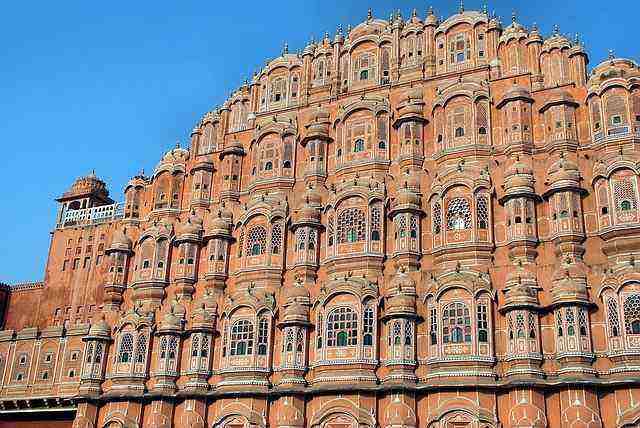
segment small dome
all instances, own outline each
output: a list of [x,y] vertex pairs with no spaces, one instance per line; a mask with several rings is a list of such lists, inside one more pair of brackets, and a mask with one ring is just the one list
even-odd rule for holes
[[119,229],[115,229],[112,234],[112,238],[111,243],[106,252],[117,251],[125,251],[127,252],[131,250],[132,246],[132,241],[126,234],[126,229],[121,230]]
[[386,296],[385,311],[385,316],[402,315],[411,315],[415,314],[416,308],[416,283],[411,276],[406,273],[401,269],[394,277],[389,284]]
[[163,157],[161,161],[163,163],[182,163],[186,162],[189,157],[189,151],[186,149],[179,146],[166,152]]
[[226,144],[220,154],[220,159],[222,159],[228,155],[233,155],[244,156],[245,152],[244,148],[241,142],[237,140],[233,140]]
[[93,171],[89,175],[77,178],[69,189],[65,192],[59,200],[63,200],[88,196],[90,195],[106,200],[111,201],[108,197],[109,193],[106,186],[105,182],[97,177]]
[[203,229],[203,220],[193,212],[185,221],[179,224],[176,228],[176,239],[178,242],[186,240],[193,240],[197,241],[200,239]]
[[509,194],[522,192],[533,193],[534,191],[534,177],[532,168],[527,164],[517,159],[506,171],[504,181],[505,181],[504,188],[506,193]]
[[284,302],[283,309],[283,323],[307,323],[309,318],[310,295],[309,292],[305,286],[297,282],[294,284],[286,287],[283,291],[283,298]]
[[160,323],[159,327],[159,331],[163,332],[174,331],[178,331],[182,329],[182,319],[175,313],[175,309],[172,307],[170,311],[165,313]]
[[322,205],[322,195],[314,188],[310,187],[305,192],[302,198],[302,204],[295,213],[294,218],[294,223],[299,224],[321,224],[321,215],[320,208]]
[[552,188],[556,188],[564,186],[571,186],[578,187],[581,177],[578,166],[574,162],[564,158],[562,155],[559,160],[552,164],[547,173],[548,179],[548,183]]
[[310,295],[308,289],[304,285],[296,283],[296,284],[286,287],[285,287],[283,295],[285,302],[296,300],[302,300],[309,299]]
[[415,415],[411,408],[407,404],[402,401],[398,395],[395,395],[390,404],[386,408],[385,413],[387,426],[396,427],[415,427],[417,423]]
[[103,316],[96,322],[91,324],[89,331],[89,336],[104,337],[110,337],[110,328]]
[[224,237],[231,238],[231,233],[232,225],[228,218],[223,216],[223,211],[219,210],[206,229],[206,235],[209,237]]
[[523,87],[518,85],[514,85],[508,89],[500,100],[497,104],[497,107],[500,108],[508,102],[516,100],[522,100],[530,102],[534,102],[533,101],[531,94],[529,90]]
[[421,204],[421,197],[408,187],[404,187],[399,189],[396,196],[395,201],[394,207],[410,206],[419,208]]
[[425,25],[436,26],[440,25],[439,24],[439,20],[435,15],[432,7],[429,7],[425,21],[424,20]]
[[203,303],[202,305],[194,310],[192,314],[191,319],[190,330],[207,330],[212,331],[215,326],[215,317],[210,314]]

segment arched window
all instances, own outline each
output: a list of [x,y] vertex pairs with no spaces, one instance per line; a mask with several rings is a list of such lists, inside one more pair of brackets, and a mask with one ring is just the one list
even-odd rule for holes
[[488,229],[489,221],[489,217],[488,200],[486,196],[479,196],[477,199],[477,227],[480,229]]
[[269,171],[273,169],[273,165],[272,161],[267,161],[265,164],[265,168],[264,166],[265,171]]
[[381,213],[379,207],[373,207],[371,210],[371,241],[380,241],[381,223]]
[[357,345],[357,336],[358,332],[357,321],[357,314],[350,307],[341,307],[333,310],[327,317],[327,346],[332,347],[352,346]]
[[433,233],[438,235],[441,231],[442,211],[440,203],[436,201],[433,206],[432,225]]
[[251,321],[243,319],[234,323],[231,330],[231,350],[230,354],[234,356],[252,355],[253,351],[254,327]]
[[262,318],[259,323],[258,336],[258,355],[267,355],[268,331],[268,321],[266,318]]
[[282,227],[281,223],[277,223],[272,226],[271,243],[271,250],[272,254],[279,254],[282,246]]
[[364,310],[363,332],[364,334],[363,339],[363,343],[365,346],[369,346],[373,345],[374,321],[374,312],[373,307],[369,306]]
[[262,226],[255,226],[251,228],[248,234],[247,245],[247,253],[252,256],[261,255],[265,253],[266,243],[266,229]]
[[623,305],[625,328],[627,334],[640,334],[640,294],[632,294],[625,296]]
[[437,329],[438,331],[437,322],[437,312],[436,308],[432,308],[430,311],[430,341],[431,345],[436,345],[438,342],[438,336]]
[[360,80],[368,80],[368,70],[362,70],[360,73]]
[[401,325],[400,321],[397,320],[393,322],[393,323],[389,333],[389,344],[392,345],[400,345],[402,340],[401,335]]
[[89,343],[86,354],[87,354],[86,361],[87,363],[91,363],[92,361],[93,347],[94,349],[93,343]]
[[363,152],[365,147],[364,140],[360,139],[357,139],[354,143],[354,147],[353,151],[357,153],[358,152]]
[[619,312],[618,303],[615,298],[609,298],[607,301],[607,320],[609,329],[609,333],[610,337],[618,337],[620,334],[620,327]]
[[567,335],[570,336],[575,336],[575,315],[573,309],[574,308],[565,308],[565,319],[567,327]]
[[94,359],[94,363],[100,363],[102,360],[103,349],[103,345],[102,343],[98,343],[96,347],[95,355]]
[[463,137],[464,135],[464,128],[462,127],[457,127],[455,130],[455,137]]
[[614,182],[613,188],[613,192],[616,204],[616,205],[621,212],[627,212],[636,209],[636,195],[634,183],[629,179],[622,179]]
[[469,308],[463,302],[453,302],[444,307],[442,319],[443,337],[443,343],[471,343],[471,321]]
[[200,336],[196,334],[193,338],[191,343],[192,349],[191,356],[193,357],[197,357],[199,353]]
[[365,229],[366,225],[364,212],[357,208],[350,208],[342,211],[338,216],[338,223],[337,227],[338,235],[338,239],[340,243],[351,243],[365,240]]
[[146,362],[147,350],[147,337],[145,333],[138,335],[136,350],[136,357],[135,362],[139,364]]
[[118,361],[122,363],[126,363],[130,362],[132,358],[133,346],[133,338],[132,334],[128,333],[124,333],[121,338],[120,346],[118,356]]
[[[482,343],[488,343],[488,308],[486,304],[482,303],[477,305],[477,319],[478,337],[478,341]],[[524,324],[524,318],[521,322]],[[523,329],[524,332],[524,325]]]
[[309,233],[308,246],[308,250],[315,250],[316,240],[316,232],[315,230],[311,230]]
[[405,320],[404,342],[404,345],[411,345],[413,342],[413,322],[410,320]]
[[458,197],[450,200],[448,205],[447,214],[447,226],[449,230],[458,230],[469,229],[471,226],[471,219],[469,203],[465,198]]
[[328,220],[327,233],[328,237],[327,238],[327,243],[329,247],[333,246],[334,238],[334,221],[333,216],[330,216]]

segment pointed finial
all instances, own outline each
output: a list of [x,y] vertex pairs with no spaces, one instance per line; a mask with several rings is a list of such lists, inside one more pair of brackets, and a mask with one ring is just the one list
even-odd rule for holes
[[538,32],[538,27],[536,22],[534,22],[532,26],[532,31]]
[[515,23],[517,19],[517,15],[515,10],[512,11],[512,17],[511,15],[512,21],[512,23]]
[[460,0],[459,7],[459,12],[461,15],[464,11],[464,1],[462,0]]
[[283,55],[284,55],[289,53],[289,49],[288,44],[289,43],[285,42],[283,48],[283,53],[282,51]]
[[488,6],[486,2],[483,5],[482,9],[482,13],[487,16],[488,16]]
[[417,18],[417,10],[415,7],[412,12],[412,18]]
[[580,37],[579,33],[575,33],[574,43],[578,46],[582,45],[581,44]]
[[559,30],[560,32],[559,26],[560,25],[556,24],[554,26],[554,35],[559,35]]
[[429,6],[428,10],[428,14],[429,16],[433,16],[434,15],[434,11],[432,6]]
[[613,60],[615,57],[614,51],[613,49],[609,49],[608,52],[608,59]]
[[315,43],[315,38],[313,34],[312,33],[310,40],[310,45],[314,45]]
[[342,35],[343,33],[342,25],[338,25],[337,29],[337,33],[338,35]]
[[176,148],[180,148],[180,142],[178,139],[176,142]]
[[367,20],[368,22],[372,20],[373,18],[372,10],[373,9],[369,8],[367,14]]
[[349,34],[351,32],[352,28],[351,24],[348,24],[347,29],[347,34]]
[[329,40],[329,32],[327,31],[325,31],[324,40],[328,42]]

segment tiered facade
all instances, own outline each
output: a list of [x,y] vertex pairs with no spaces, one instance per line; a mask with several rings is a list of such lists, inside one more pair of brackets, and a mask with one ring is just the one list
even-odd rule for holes
[[587,56],[581,44],[555,32],[547,38],[513,20],[507,27],[484,12],[461,10],[441,23],[430,10],[424,19],[394,15],[387,21],[369,16],[357,27],[310,44],[297,54],[285,51],[194,126],[190,147],[167,151],[151,175],[136,175],[124,189],[124,203],[113,203],[103,182],[93,175],[81,178],[62,196],[43,283],[5,288],[6,326],[0,334],[0,404],[2,416],[60,411],[77,427],[363,428],[638,427],[640,423],[640,68],[633,61],[611,57],[587,74]]

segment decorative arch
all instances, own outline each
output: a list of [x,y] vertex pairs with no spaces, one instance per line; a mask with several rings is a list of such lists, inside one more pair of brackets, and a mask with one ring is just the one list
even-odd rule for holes
[[342,416],[352,420],[357,424],[358,428],[373,428],[377,426],[376,421],[370,411],[362,408],[355,403],[345,398],[338,398],[328,401],[316,412],[310,422],[311,428],[324,428],[326,422],[337,416]]
[[223,407],[220,411],[220,415],[215,420],[212,426],[214,428],[225,428],[229,422],[235,419],[239,419],[245,422],[244,428],[266,428],[266,421],[264,417],[254,410],[240,402],[233,402]]

